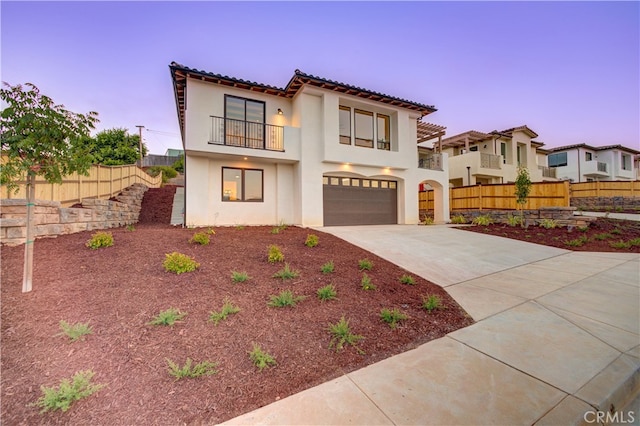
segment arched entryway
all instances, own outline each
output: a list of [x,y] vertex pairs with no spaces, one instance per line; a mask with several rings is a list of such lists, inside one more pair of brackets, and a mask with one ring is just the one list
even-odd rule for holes
[[449,187],[443,185],[437,181],[433,180],[426,180],[421,182],[418,189],[420,194],[419,200],[420,204],[420,210],[426,210],[429,215],[433,214],[434,223],[439,224],[450,223],[449,198]]

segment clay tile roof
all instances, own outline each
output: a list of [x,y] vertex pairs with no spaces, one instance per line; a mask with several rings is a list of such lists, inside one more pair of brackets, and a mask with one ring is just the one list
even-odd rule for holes
[[498,132],[494,131],[496,133],[511,135],[516,131],[523,131],[529,135],[530,137],[534,138],[539,136],[538,134],[527,126],[526,125],[522,125],[522,126],[515,127]]

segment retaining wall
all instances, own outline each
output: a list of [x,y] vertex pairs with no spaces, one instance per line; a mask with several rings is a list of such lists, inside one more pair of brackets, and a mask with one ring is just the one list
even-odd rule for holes
[[[35,200],[34,212],[35,238],[49,237],[91,230],[107,229],[137,223],[144,194],[148,188],[145,184],[136,183],[124,189],[120,194],[114,198],[118,201],[94,199],[83,199],[82,208],[62,208],[59,202],[55,201]],[[24,244],[26,237],[26,199],[1,199],[0,204],[0,243],[10,245]]]
[[591,209],[598,210],[613,210],[617,209],[630,210],[640,210],[640,197],[632,197],[614,196],[612,197],[572,197],[570,201],[571,206],[587,211]]
[[[544,219],[551,219],[556,221],[558,226],[586,226],[596,218],[585,216],[574,216],[575,207],[545,207],[538,209],[524,210],[523,215],[527,225],[537,225]],[[487,215],[491,217],[495,223],[508,223],[508,217],[520,215],[520,211],[508,210],[474,210],[472,211],[466,210],[451,211],[451,217],[459,215],[463,216],[469,224],[475,217]]]

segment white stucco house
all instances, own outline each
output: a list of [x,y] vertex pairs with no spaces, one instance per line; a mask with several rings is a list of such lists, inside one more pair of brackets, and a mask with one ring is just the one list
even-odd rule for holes
[[542,148],[544,143],[532,140],[539,135],[525,125],[500,131],[493,131],[486,133],[473,130],[446,138],[433,145],[434,150],[448,154],[449,166],[449,179],[453,187],[481,184],[493,184],[514,182],[517,176],[518,166],[521,165],[527,168],[532,182],[552,181],[556,180],[554,170],[547,166],[547,151]]
[[429,183],[436,191],[436,222],[449,221],[447,156],[437,154],[439,161],[419,162],[416,127],[421,118],[435,111],[434,107],[307,74],[297,70],[284,89],[190,68],[173,62],[170,68],[185,157],[185,226],[294,224],[304,226],[319,226],[365,224],[415,224],[419,222],[418,191],[420,184]]
[[575,182],[635,180],[638,176],[636,156],[640,155],[640,151],[620,145],[612,145],[597,147],[583,143],[549,149],[548,162],[549,166],[555,169],[558,178]]

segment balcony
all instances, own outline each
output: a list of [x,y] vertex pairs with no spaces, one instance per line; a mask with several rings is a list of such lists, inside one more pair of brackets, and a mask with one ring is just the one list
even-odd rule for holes
[[608,177],[609,175],[607,163],[595,161],[586,161],[583,166],[582,174],[585,176],[596,177]]
[[552,168],[545,166],[538,166],[538,168],[541,172],[543,178],[555,178],[557,177],[556,172],[556,168]]
[[429,154],[424,157],[419,159],[418,167],[424,169],[432,170],[443,171],[443,165],[442,154],[432,153],[434,154]]
[[498,170],[501,169],[501,156],[492,154],[484,153],[480,153],[480,168],[494,169]]
[[284,152],[284,127],[266,124],[225,118],[223,117],[210,116],[211,120],[209,143],[212,144],[248,148]]

